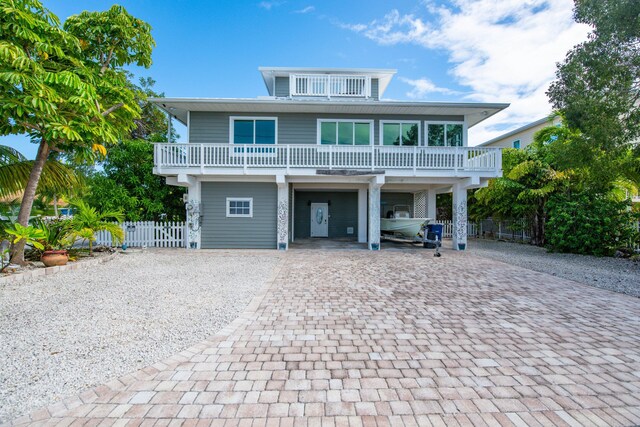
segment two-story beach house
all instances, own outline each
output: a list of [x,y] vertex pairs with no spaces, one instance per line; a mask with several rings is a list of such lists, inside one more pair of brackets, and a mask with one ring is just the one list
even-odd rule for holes
[[435,219],[437,193],[453,192],[454,249],[464,249],[466,244],[467,190],[485,185],[489,179],[501,176],[501,151],[496,148],[467,147],[467,129],[509,106],[501,104],[387,101],[382,98],[396,70],[259,67],[269,95],[251,99],[188,98],[155,98],[152,102],[188,127],[188,143],[155,144],[154,173],[166,177],[167,184],[187,187],[188,246],[192,248],[275,248],[286,250],[290,242],[312,238],[341,238],[366,243],[371,250],[380,250],[380,220],[398,205],[407,205],[413,216]]

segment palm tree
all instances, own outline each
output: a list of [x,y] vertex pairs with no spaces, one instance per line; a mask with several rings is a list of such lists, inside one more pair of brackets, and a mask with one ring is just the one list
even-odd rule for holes
[[71,221],[71,228],[75,235],[89,241],[89,252],[92,256],[93,243],[96,239],[94,234],[99,231],[106,231],[111,234],[114,244],[121,243],[124,238],[124,233],[119,223],[124,220],[124,213],[120,211],[108,211],[100,212],[95,208],[90,206],[83,201],[79,200],[72,203],[76,210]]
[[[6,198],[11,196],[18,195],[24,190],[28,181],[34,161],[28,160],[20,152],[13,148],[4,145],[0,145],[0,198]],[[67,192],[70,188],[74,188],[82,185],[82,180],[72,168],[56,160],[48,160],[44,166],[42,176],[38,188],[39,191],[46,191],[60,193]]]

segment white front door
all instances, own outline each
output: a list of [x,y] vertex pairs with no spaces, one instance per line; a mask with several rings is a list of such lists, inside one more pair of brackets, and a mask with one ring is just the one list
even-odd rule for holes
[[311,237],[328,237],[328,203],[311,203],[310,233]]

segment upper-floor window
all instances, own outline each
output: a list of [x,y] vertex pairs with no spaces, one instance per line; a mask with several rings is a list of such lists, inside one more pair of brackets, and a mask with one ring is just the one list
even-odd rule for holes
[[234,144],[277,144],[277,118],[271,117],[235,117],[233,115],[230,119],[230,142]]
[[318,121],[318,143],[325,145],[368,145],[372,144],[373,125],[373,121],[369,120],[358,121],[346,120],[326,120],[322,119]]
[[382,145],[391,146],[417,146],[420,142],[420,122],[414,121],[381,121],[381,139]]
[[463,146],[463,123],[431,123],[427,122],[426,127],[426,138],[428,146]]
[[515,149],[520,149],[520,141],[519,139],[512,141],[512,147]]

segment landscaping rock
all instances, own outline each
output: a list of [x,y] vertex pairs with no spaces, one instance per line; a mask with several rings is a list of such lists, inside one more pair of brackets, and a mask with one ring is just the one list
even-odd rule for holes
[[501,242],[482,239],[469,239],[469,251],[476,255],[501,261],[510,264],[549,274],[600,288],[630,295],[640,298],[640,263],[634,262],[627,258],[600,257],[572,254],[551,253],[542,248],[526,244]]
[[25,413],[149,365],[183,350],[212,335],[237,317],[270,276],[279,259],[279,255],[262,252],[236,254],[224,252],[149,249],[132,253],[83,269],[75,269],[34,277],[26,281],[5,283],[0,289],[0,407],[0,424]]

